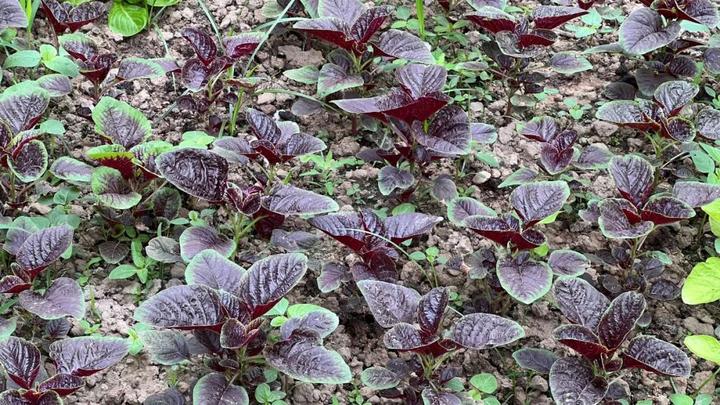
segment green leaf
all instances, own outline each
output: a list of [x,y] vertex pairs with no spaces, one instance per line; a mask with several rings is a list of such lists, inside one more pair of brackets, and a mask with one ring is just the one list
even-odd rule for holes
[[283,298],[277,303],[264,315],[268,317],[279,316],[283,316],[288,308],[289,302],[286,298]]
[[684,394],[671,394],[670,397],[671,403],[674,405],[693,405],[694,402],[692,397],[689,396]]
[[142,31],[147,26],[148,20],[148,10],[144,7],[129,4],[121,0],[115,0],[109,12],[108,19],[108,24],[111,30],[116,33],[126,37],[135,35]]
[[43,61],[43,65],[49,69],[53,71],[64,75],[72,78],[78,76],[80,73],[79,69],[76,63],[71,59],[65,56],[57,56],[48,61]]
[[709,394],[700,394],[696,397],[695,401],[695,405],[711,405],[713,398],[713,396]]
[[271,401],[272,396],[270,387],[267,383],[262,383],[256,387],[255,394],[255,398],[259,403],[264,404]]
[[34,50],[23,50],[14,53],[8,56],[5,60],[3,67],[7,69],[19,67],[26,68],[30,68],[38,66],[41,60],[41,56],[39,52]]
[[213,142],[216,138],[207,134],[206,132],[202,131],[190,131],[183,133],[181,143],[177,146],[180,147],[202,148],[204,149]]
[[498,388],[498,384],[496,379],[494,375],[487,373],[482,373],[473,376],[470,380],[471,385],[472,385],[479,390],[487,394],[491,394],[495,392]]
[[54,135],[64,135],[65,131],[65,127],[61,121],[53,119],[49,119],[41,123],[39,128],[41,132]]
[[118,266],[111,271],[109,275],[109,279],[115,280],[126,279],[131,277],[137,273],[138,269],[132,265],[128,264],[125,264]]
[[685,337],[684,342],[685,346],[695,355],[703,359],[714,363],[720,366],[720,342],[714,336],[704,335],[693,335]]
[[174,5],[178,4],[180,0],[146,0],[146,4],[157,7],[165,7]]
[[409,256],[411,260],[416,261],[422,261],[426,260],[426,255],[421,251],[414,251],[416,252],[412,252]]
[[150,122],[141,111],[137,110],[127,103],[110,97],[103,97],[92,110],[92,118],[95,125],[95,130],[106,137],[114,143],[121,145],[128,149],[140,143],[145,139],[152,135],[152,130]]
[[316,67],[312,66],[304,66],[300,68],[285,70],[282,74],[292,80],[305,84],[313,85],[317,83],[319,75],[319,71]]
[[682,288],[681,298],[686,304],[693,305],[708,303],[716,301],[720,299],[720,258],[716,257],[710,257],[704,262],[695,265],[688,276]]

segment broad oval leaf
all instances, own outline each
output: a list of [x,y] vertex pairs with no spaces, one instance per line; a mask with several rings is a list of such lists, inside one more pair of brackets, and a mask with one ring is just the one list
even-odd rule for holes
[[397,168],[393,166],[385,166],[380,171],[378,175],[378,186],[381,194],[387,196],[397,189],[402,190],[406,190],[412,187],[415,183],[415,179],[412,173],[407,170]]
[[525,124],[522,129],[521,134],[527,138],[541,142],[549,142],[555,138],[555,136],[559,134],[561,130],[558,123],[554,118],[547,116],[540,117],[536,117],[526,123]]
[[550,371],[549,384],[552,395],[556,402],[561,404],[572,403],[581,403],[587,405],[594,405],[600,403],[603,399],[608,388],[608,382],[603,378],[595,376],[592,366],[585,360],[578,358],[567,357],[558,360],[554,363]]
[[314,334],[322,339],[330,335],[339,326],[339,319],[337,315],[331,311],[324,309],[317,309],[300,316],[292,316],[281,326],[280,331],[281,338],[285,340],[289,339],[294,333],[309,334]]
[[681,294],[683,302],[690,305],[695,305],[713,302],[720,299],[720,258],[714,257],[710,257],[704,262],[697,263],[692,269],[683,286]]
[[192,392],[193,401],[193,405],[222,405],[226,404],[243,405],[249,405],[249,398],[246,390],[242,387],[232,384],[228,384],[225,376],[220,373],[210,373],[200,378],[195,385]]
[[531,304],[545,295],[551,288],[553,274],[549,267],[544,263],[534,261],[525,255],[521,255],[516,258],[507,258],[498,262],[496,272],[501,285],[512,297],[525,304]]
[[595,117],[601,120],[610,122],[619,125],[623,125],[639,129],[646,129],[657,128],[657,124],[653,123],[648,123],[648,120],[643,110],[635,101],[625,100],[614,100],[604,104],[598,108]]
[[121,61],[118,68],[117,78],[121,80],[132,80],[144,78],[153,78],[165,76],[165,69],[158,63],[148,59],[138,58],[132,58],[126,58]]
[[603,169],[607,167],[613,155],[611,151],[604,144],[596,143],[597,144],[592,144],[585,147],[577,158],[573,163],[575,167],[586,170],[599,169]]
[[697,208],[711,203],[719,198],[720,198],[720,185],[707,183],[696,181],[678,181],[674,184],[672,193],[674,197],[684,202],[693,208]]
[[[67,396],[84,386],[84,380],[80,377],[68,374],[64,374],[57,374],[47,379],[40,384],[38,388],[39,392],[49,391],[53,391],[62,396]],[[42,404],[47,404],[43,401]]]
[[720,364],[720,342],[715,336],[705,335],[690,335],[685,337],[684,344],[690,351],[698,357],[716,364]]
[[691,218],[695,216],[695,212],[693,208],[679,199],[667,196],[658,196],[650,199],[643,209],[642,214],[642,219],[646,221],[651,221],[657,226],[672,223]]
[[600,215],[598,219],[598,224],[604,236],[615,239],[633,239],[641,237],[650,233],[654,227],[653,223],[649,221],[644,221],[631,223],[623,210],[623,206],[622,201],[631,206],[627,200],[607,199],[599,202],[599,207]]
[[643,295],[635,292],[630,291],[621,294],[612,301],[600,320],[597,327],[598,335],[602,343],[609,348],[613,349],[619,347],[633,329],[645,310],[646,304]]
[[263,198],[262,204],[268,211],[282,215],[316,215],[336,211],[339,209],[339,205],[331,198],[313,192],[288,185],[281,185],[273,188],[268,195]]
[[190,360],[192,354],[186,338],[184,334],[175,330],[145,330],[138,333],[146,351],[149,353],[151,361],[158,364],[167,365],[175,365]]
[[705,108],[699,112],[695,118],[695,124],[697,132],[699,135],[707,139],[714,140],[720,139],[720,111],[713,108]]
[[560,310],[567,317],[569,321],[582,325],[592,330],[595,330],[603,314],[610,304],[610,302],[606,296],[601,293],[586,281],[578,278],[563,278],[557,280],[553,287],[553,292]]
[[319,98],[324,98],[332,94],[345,90],[361,86],[365,83],[361,76],[347,74],[349,73],[340,66],[330,63],[327,64],[323,65],[319,72],[317,83],[317,92]]
[[70,157],[64,156],[54,161],[50,168],[50,172],[56,177],[63,180],[75,183],[90,183],[92,176],[93,167],[85,163]]
[[550,58],[550,65],[553,70],[561,74],[570,75],[592,69],[593,65],[583,56],[570,52],[558,52]]
[[347,267],[334,263],[328,263],[323,266],[321,272],[317,279],[317,284],[320,291],[324,293],[330,292],[340,287],[343,282],[347,282],[352,279],[352,275]]
[[71,316],[77,319],[82,319],[85,314],[85,301],[83,292],[80,286],[75,280],[65,277],[61,277],[54,280],[50,287],[42,295],[30,290],[23,291],[19,296],[19,303],[23,308],[45,320],[51,320]]
[[73,229],[67,225],[61,225],[43,229],[30,235],[22,244],[17,254],[16,261],[20,266],[24,270],[32,273],[40,271],[59,258],[71,245],[73,237]]
[[304,255],[299,253],[276,254],[259,260],[250,267],[240,283],[237,294],[245,303],[251,307],[253,318],[260,316],[269,310],[301,280],[307,269],[308,258]]
[[400,243],[404,241],[429,232],[436,224],[442,221],[443,218],[420,213],[406,213],[388,217],[384,223],[386,231],[386,235],[395,243]]
[[428,64],[434,63],[434,58],[430,51],[430,45],[408,32],[394,29],[390,29],[381,35],[378,43],[374,44],[376,52],[381,55],[398,59],[405,59],[409,61]]
[[193,196],[213,202],[218,202],[223,200],[227,185],[228,171],[228,162],[222,157],[212,152],[202,149],[183,148],[162,154],[155,159],[156,165],[162,176],[179,189]]
[[651,336],[638,336],[631,341],[628,347],[623,353],[623,368],[630,368],[632,367],[644,369],[659,374],[674,377],[689,377],[691,369],[690,361],[686,354],[674,345]]
[[693,83],[682,81],[669,81],[659,85],[654,93],[655,100],[662,105],[667,115],[671,116],[674,115],[691,102],[699,92],[699,86]]
[[532,18],[536,28],[545,29],[553,29],[573,19],[588,13],[588,11],[578,7],[558,6],[538,6],[533,11]]
[[236,246],[233,240],[219,233],[213,228],[209,226],[194,226],[184,230],[179,239],[180,249],[180,254],[183,260],[187,262],[191,260],[197,255],[207,249],[211,249],[228,258],[234,251]]
[[59,373],[64,373],[82,377],[91,375],[114,365],[127,355],[129,348],[129,344],[125,339],[110,337],[87,337],[68,338],[54,342],[49,346],[48,353],[55,363]]
[[511,194],[510,200],[514,208],[524,221],[526,227],[542,220],[560,210],[567,200],[570,194],[570,190],[567,184],[563,181],[544,181],[535,183],[525,184],[518,186]]
[[459,197],[452,200],[448,203],[447,214],[451,222],[457,225],[464,225],[464,220],[469,217],[474,216],[481,216],[492,217],[497,216],[495,211],[475,199],[468,197]]
[[14,133],[32,129],[42,116],[47,108],[50,100],[50,94],[45,90],[36,85],[29,87],[24,87],[12,92],[5,91],[0,98],[0,120],[7,123],[12,129]]
[[217,47],[213,38],[203,30],[192,27],[188,27],[181,30],[181,35],[190,43],[199,59],[206,65],[208,65],[217,57]]
[[643,207],[649,198],[653,190],[654,184],[654,170],[652,164],[640,156],[634,155],[628,155],[624,156],[616,156],[611,159],[609,167],[609,171],[615,183],[616,187],[623,197],[632,203],[639,209]]
[[38,375],[40,368],[41,355],[39,350],[31,343],[21,338],[11,336],[6,339],[0,341],[0,363],[11,380],[23,388],[30,389]]
[[148,396],[143,403],[143,405],[185,405],[186,401],[184,396],[181,392],[174,388],[169,388],[165,390]]
[[223,309],[218,294],[213,290],[203,285],[180,285],[168,288],[151,297],[140,305],[135,312],[134,319],[156,327],[185,329],[208,328],[216,327],[221,324],[224,318]]
[[442,321],[444,313],[449,301],[449,295],[447,289],[443,288],[434,288],[421,298],[418,307],[418,324],[425,335],[432,335],[436,333]]
[[414,323],[417,315],[418,306],[421,298],[420,294],[416,290],[395,284],[382,281],[372,280],[364,280],[357,283],[358,287],[363,295],[374,318],[383,328],[389,328],[399,323]]
[[8,159],[8,165],[18,180],[25,183],[29,183],[38,180],[44,174],[47,169],[48,163],[48,153],[44,144],[38,140],[32,140],[20,147],[19,153],[13,155],[11,159]]
[[349,367],[338,353],[325,348],[310,338],[298,338],[277,343],[265,354],[268,363],[284,374],[303,382],[325,384],[343,384],[351,381],[352,375]]
[[599,359],[604,355],[608,355],[611,351],[600,343],[599,339],[595,333],[589,329],[581,325],[563,325],[553,330],[553,338],[589,359],[593,361]]
[[525,336],[523,328],[515,321],[491,314],[477,313],[463,316],[455,324],[450,335],[452,340],[456,343],[469,349],[482,350],[507,345]]
[[381,390],[393,388],[400,384],[402,382],[402,378],[396,373],[384,367],[375,366],[363,370],[360,377],[363,384],[368,387],[374,390]]
[[93,192],[99,203],[105,206],[119,210],[125,210],[134,207],[141,202],[142,196],[133,190],[131,186],[125,179],[120,171],[110,167],[103,166],[93,170],[91,181],[91,187]]
[[227,56],[232,59],[238,59],[243,56],[252,54],[262,41],[264,37],[264,33],[252,32],[242,33],[236,35],[223,38],[223,45]]
[[408,351],[417,351],[427,344],[432,344],[438,337],[432,337],[428,339],[424,339],[421,330],[415,326],[407,323],[399,323],[386,331],[383,337],[383,342],[386,348],[391,350]]
[[152,131],[150,121],[138,110],[126,103],[110,97],[103,97],[93,109],[92,113],[92,117],[95,124],[95,130],[115,143],[119,144],[128,149],[140,143],[145,139],[152,135]]
[[712,74],[716,75],[720,73],[720,47],[708,47],[704,53],[704,57],[705,69]]
[[534,371],[543,374],[548,374],[550,371],[553,364],[558,360],[558,356],[549,350],[537,348],[523,348],[513,352],[512,356],[515,361],[521,368]]
[[171,264],[183,261],[180,254],[180,246],[178,242],[171,238],[162,236],[158,236],[150,240],[145,249],[147,256],[152,259],[161,263],[166,263]]
[[642,55],[665,46],[669,44],[679,36],[681,31],[680,23],[672,22],[665,27],[661,16],[657,11],[650,8],[642,7],[634,11],[624,20],[619,29],[619,41],[625,51],[632,54],[638,55]]
[[27,26],[28,22],[27,17],[19,2],[12,0],[2,0],[0,3],[0,30],[4,30],[11,27],[18,28],[23,28]]
[[589,268],[590,262],[583,254],[572,250],[566,250],[556,250],[552,251],[548,260],[548,264],[555,275],[562,276],[578,276],[584,273]]
[[246,270],[228,259],[217,251],[212,249],[208,249],[202,251],[193,257],[185,269],[185,280],[188,285],[204,285],[213,289],[222,290],[233,293],[239,289],[240,283],[242,278],[246,272]]

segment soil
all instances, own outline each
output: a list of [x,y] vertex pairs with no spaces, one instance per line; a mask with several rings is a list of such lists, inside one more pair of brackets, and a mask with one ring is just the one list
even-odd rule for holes
[[[386,350],[381,343],[384,330],[374,322],[357,290],[348,286],[324,295],[318,290],[315,280],[322,264],[330,261],[351,265],[357,258],[329,238],[323,238],[306,253],[311,259],[310,272],[289,297],[290,301],[316,303],[334,311],[340,316],[340,327],[328,338],[327,346],[339,352],[357,377],[367,367],[386,364],[389,359],[404,355]],[[490,83],[496,102],[473,103],[469,111],[472,120],[497,125],[499,138],[490,148],[500,165],[492,168],[473,158],[468,159],[460,186],[476,186],[472,195],[495,209],[507,210],[509,189],[497,189],[498,184],[519,167],[537,168],[538,144],[520,138],[513,122],[504,117],[504,103],[501,90]],[[589,56],[596,69],[569,77],[553,75],[547,86],[560,90],[529,111],[520,112],[528,119],[545,113],[555,115],[564,98],[571,97],[592,108],[572,127],[580,133],[580,145],[601,142],[613,144],[618,151],[644,150],[648,144],[634,133],[593,120],[594,110],[610,77],[620,79],[625,61],[617,55],[600,54]],[[69,404],[141,404],[148,396],[166,389],[171,379],[188,400],[201,364],[172,368],[152,364],[146,355],[130,356],[109,370],[87,378],[87,386],[65,400]],[[155,28],[126,40],[111,33],[105,24],[91,25],[88,33],[105,49],[114,50],[121,56],[188,58],[192,51],[179,34],[182,27],[203,26],[210,31],[209,21],[195,0],[186,0],[164,12]],[[103,335],[127,336],[138,300],[168,286],[181,283],[183,267],[171,269],[168,276],[145,287],[134,281],[113,281],[105,279],[112,266],[102,264],[93,268],[86,290],[94,295],[94,310]],[[182,90],[170,77],[149,81],[139,81],[112,91],[112,95],[143,111],[153,121],[154,137],[177,144],[183,131],[203,129],[208,117],[171,108]],[[513,362],[508,349],[481,352],[467,351],[452,360],[468,377],[481,372],[493,373],[500,383],[498,398],[514,404],[552,404],[546,379],[521,372]],[[324,60],[319,43],[308,44],[303,36],[280,27],[259,52],[257,74],[268,79],[263,86],[313,92],[283,77],[282,70],[310,64],[320,66]],[[717,306],[687,307],[675,301],[651,303],[653,322],[643,332],[679,344],[688,332],[713,334]],[[88,84],[76,79],[80,89],[51,110],[50,118],[62,118],[67,130],[65,142],[72,157],[82,159],[86,149],[101,143],[91,124],[81,116],[80,107],[92,107]],[[344,211],[360,205],[391,209],[398,203],[379,194],[375,183],[378,167],[366,164],[337,172],[336,198]],[[514,305],[507,315],[524,325],[527,337],[514,347],[542,347],[562,353],[568,353],[551,339],[551,331],[564,321],[549,296],[529,306]],[[646,249],[665,251],[674,261],[665,272],[674,282],[681,282],[697,260],[694,227],[665,227],[646,242]],[[336,158],[355,155],[361,148],[374,146],[367,139],[352,133],[348,118],[325,111],[298,120],[303,131],[321,132]],[[544,229],[552,248],[567,248],[591,255],[611,247],[595,225],[562,217]],[[370,404],[390,403],[364,387],[357,378],[352,385],[328,386],[297,383],[289,386],[289,404],[329,404],[334,397],[342,404],[350,404],[357,390]],[[206,3],[222,32],[242,32],[266,22],[260,11],[264,0],[216,0]],[[488,241],[444,221],[419,246],[437,246],[444,257],[452,258],[491,246]],[[626,373],[624,379],[633,389],[633,400],[650,399],[657,404],[669,404],[670,381],[638,370]],[[470,280],[465,273],[438,266],[440,283],[467,298],[456,306],[465,313],[479,311],[473,298],[484,291],[482,280]],[[101,223],[89,222],[90,226],[77,234],[74,269],[81,273],[90,259],[97,256],[97,245],[104,239]],[[602,197],[614,195],[612,181],[605,172],[584,172],[572,176],[588,185],[576,187]],[[291,109],[292,95],[261,93],[253,103],[267,114]],[[265,242],[248,238],[241,240],[238,257],[257,256],[281,251]],[[694,374],[689,380],[675,379],[676,389],[695,388],[711,371],[711,364],[692,360]],[[402,283],[422,291],[429,287],[415,264],[404,264],[401,274]],[[445,216],[445,207],[426,198],[416,202],[420,212]],[[92,217],[91,200],[80,200],[72,211],[87,220]],[[288,229],[316,232],[303,220],[291,220],[284,226]],[[555,50],[576,49],[577,45],[570,36],[562,36]],[[590,276],[618,272],[615,268],[594,263]],[[44,18],[35,22],[39,36],[48,33]],[[608,36],[598,36],[582,47],[614,40]],[[471,27],[467,36],[476,47],[480,35]],[[345,192],[355,185],[360,191],[351,197]],[[225,214],[221,208],[215,221],[220,225]],[[714,392],[714,383],[709,383],[703,391]],[[70,335],[83,334],[77,324]],[[453,167],[447,165],[438,168],[450,172]],[[196,209],[205,206],[196,200]]]

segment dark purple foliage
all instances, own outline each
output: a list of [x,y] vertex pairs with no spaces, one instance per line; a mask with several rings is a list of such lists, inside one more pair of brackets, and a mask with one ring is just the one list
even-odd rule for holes
[[57,0],[41,0],[42,7],[45,14],[57,35],[61,34],[67,30],[74,32],[83,26],[88,24],[98,19],[104,15],[106,11],[105,4],[99,1],[84,2],[74,7],[69,1],[61,3]]

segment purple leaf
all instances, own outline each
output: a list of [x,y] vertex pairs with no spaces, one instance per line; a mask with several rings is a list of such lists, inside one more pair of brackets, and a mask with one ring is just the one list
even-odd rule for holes
[[581,403],[587,405],[594,405],[600,403],[603,399],[607,391],[608,385],[607,381],[601,377],[596,377],[591,364],[582,359],[566,357],[558,360],[553,365],[550,372],[549,383],[552,395],[556,402],[561,403]]
[[424,335],[433,335],[437,332],[443,317],[444,313],[449,301],[449,295],[447,289],[443,288],[434,288],[421,298],[418,307],[418,322]]
[[228,163],[224,158],[207,150],[186,148],[164,153],[156,158],[156,164],[161,174],[172,184],[181,190],[196,197],[215,202],[222,201],[227,187],[228,169]]
[[248,339],[251,337],[247,332],[246,327],[239,320],[232,318],[234,319],[228,319],[222,326],[220,337],[220,343],[223,348],[234,350],[241,348],[248,343]]
[[481,123],[470,123],[469,130],[470,130],[471,138],[474,141],[481,144],[489,144],[494,143],[497,139],[497,131],[495,127],[489,124]]
[[610,160],[609,171],[615,183],[616,187],[623,197],[629,201],[639,209],[643,207],[652,193],[654,186],[654,170],[650,162],[637,155],[615,156]]
[[428,344],[433,344],[438,338],[431,335],[427,340],[423,338],[421,330],[415,326],[407,323],[398,323],[384,333],[383,342],[386,348],[391,350],[406,351],[416,351],[421,350]]
[[502,260],[498,262],[496,272],[501,285],[512,297],[525,304],[531,304],[546,294],[551,288],[553,274],[547,264],[530,259],[528,255],[521,254],[514,258],[510,257]]
[[187,262],[206,249],[211,249],[216,251],[224,257],[229,257],[236,248],[234,241],[218,233],[214,228],[207,226],[194,226],[184,230],[179,239],[181,258]]
[[332,94],[345,90],[361,86],[365,83],[361,76],[348,74],[348,72],[341,67],[332,63],[328,63],[323,65],[319,72],[317,83],[317,93],[319,98],[324,98]]
[[429,150],[437,153],[441,156],[455,156],[469,153],[471,139],[469,129],[469,124],[467,115],[463,109],[457,106],[446,106],[435,114],[426,133],[423,128],[423,124],[419,122],[415,122],[412,127],[413,133],[418,143],[424,146]]
[[247,393],[243,387],[228,383],[224,375],[220,373],[210,373],[200,378],[195,385],[192,393],[193,403],[208,405],[222,405],[226,404],[245,405],[249,405],[249,398]]
[[37,84],[48,92],[51,97],[61,97],[70,94],[73,89],[71,81],[67,76],[60,74],[47,74],[37,79]]
[[524,348],[514,351],[512,355],[516,363],[523,369],[534,371],[541,374],[549,374],[552,365],[558,360],[558,356],[548,350],[536,348]]
[[688,0],[684,1],[674,1],[679,18],[688,20],[696,23],[705,25],[710,28],[715,27],[718,23],[718,13],[716,5],[709,0]]
[[59,179],[71,182],[88,183],[90,182],[92,175],[92,166],[67,156],[63,156],[54,161],[50,168],[50,172]]
[[133,190],[129,182],[124,179],[121,171],[106,166],[102,166],[93,170],[91,181],[91,186],[93,193],[99,204],[108,207],[119,210],[126,210],[134,207],[141,201],[142,196]]
[[720,47],[708,47],[704,53],[704,65],[706,70],[712,74],[716,75],[720,73]]
[[17,254],[16,261],[23,270],[34,275],[38,273],[60,257],[71,245],[73,237],[73,229],[67,225],[61,225],[48,228],[39,231],[32,234],[24,241]]
[[404,241],[429,232],[436,224],[442,221],[443,218],[419,213],[406,213],[388,217],[385,221],[385,227],[387,232],[387,236],[395,243],[400,243]]
[[26,14],[18,2],[11,0],[2,0],[0,3],[0,30],[4,30],[11,27],[18,28],[26,27],[28,23]]
[[202,30],[195,28],[188,27],[181,31],[181,35],[188,41],[195,51],[199,59],[207,66],[213,62],[217,55],[217,47],[213,38]]
[[213,143],[213,147],[212,151],[233,163],[246,164],[249,162],[248,157],[257,157],[257,153],[247,140],[237,137],[223,137],[216,139]]
[[498,7],[484,5],[476,8],[476,12],[465,16],[466,18],[488,31],[494,34],[504,31],[513,31],[517,24],[513,16],[504,12]]
[[8,124],[14,133],[32,129],[42,116],[49,105],[50,96],[48,92],[38,87],[32,87],[18,90],[8,94],[6,91],[0,98],[0,119]]
[[364,10],[364,7],[360,1],[356,0],[322,0],[318,2],[318,15],[321,17],[332,18],[336,18],[351,24],[358,19]]
[[266,354],[267,362],[281,372],[303,382],[325,384],[343,384],[351,381],[352,377],[351,371],[340,355],[336,352],[326,349],[313,339],[300,337],[276,343]]
[[264,36],[262,33],[249,32],[251,33],[245,33],[223,38],[223,43],[226,55],[231,59],[236,60],[246,55],[251,55],[260,44]]
[[596,118],[601,120],[610,122],[618,125],[622,125],[641,130],[646,130],[657,129],[659,125],[651,121],[646,115],[643,110],[635,101],[625,100],[615,100],[604,104],[596,111]]
[[330,335],[339,325],[339,319],[334,313],[328,310],[323,309],[321,310],[315,310],[299,317],[291,317],[281,326],[280,333],[282,339],[287,340],[295,333],[299,333],[304,334],[311,333],[316,335],[322,339]]
[[128,149],[138,144],[153,134],[149,120],[138,110],[126,103],[109,97],[103,97],[97,105],[93,108],[92,117],[95,124],[95,130],[114,142],[123,146]]
[[720,139],[720,111],[708,107],[700,111],[695,118],[695,122],[697,133],[701,136],[707,139],[714,140]]
[[333,199],[316,193],[288,185],[280,185],[273,188],[268,195],[263,198],[262,204],[268,211],[282,215],[316,215],[339,210],[339,206]]
[[635,292],[626,292],[621,294],[612,301],[600,320],[597,327],[598,335],[602,343],[609,348],[614,349],[620,346],[628,335],[634,328],[637,321],[645,311],[646,305],[644,297],[640,294]]
[[674,377],[690,377],[691,366],[689,359],[683,351],[671,344],[651,336],[638,336],[631,341],[630,344],[623,354],[623,368],[639,368],[663,375]]
[[611,100],[634,100],[636,95],[636,87],[628,83],[622,82],[611,82],[604,88],[603,95]]
[[39,385],[38,389],[40,392],[53,391],[62,397],[69,395],[83,387],[85,381],[80,377],[68,374],[57,374],[44,381]]
[[356,41],[358,45],[365,45],[382,26],[392,13],[392,7],[388,6],[380,6],[378,7],[372,7],[362,12],[351,26],[349,31],[350,37]]
[[118,67],[117,79],[126,80],[133,80],[143,78],[150,78],[161,77],[166,73],[164,68],[159,64],[151,60],[140,58],[126,58],[121,61]]
[[407,170],[397,168],[393,166],[385,166],[380,171],[378,175],[378,186],[382,195],[387,196],[397,189],[402,190],[406,190],[412,187],[415,183],[415,179],[412,173]]
[[673,282],[669,280],[663,279],[659,279],[653,282],[648,294],[651,298],[663,301],[668,301],[672,300],[676,298],[680,295],[681,291],[680,287]]
[[3,293],[16,294],[28,289],[32,287],[32,284],[15,275],[8,275],[1,278],[0,281],[0,292]]
[[274,144],[280,142],[283,137],[282,131],[275,121],[269,116],[260,111],[251,108],[247,108],[245,116],[248,123],[253,134],[258,138]]
[[539,173],[531,169],[527,168],[520,168],[508,176],[498,187],[503,188],[519,185],[530,183],[538,177]]
[[241,280],[237,295],[252,309],[252,318],[257,318],[269,310],[299,282],[306,272],[308,259],[305,255],[297,253],[288,253],[269,256],[254,263]]
[[463,225],[466,218],[473,216],[478,216],[493,217],[497,215],[494,211],[480,202],[470,197],[459,197],[452,200],[448,203],[447,215],[451,222],[457,225]]
[[454,182],[452,176],[444,174],[438,176],[433,180],[432,187],[430,192],[433,198],[442,203],[446,204],[455,199],[459,197],[459,195],[457,191],[457,187]]
[[525,223],[525,227],[529,227],[560,210],[567,200],[570,194],[570,190],[567,184],[563,181],[545,181],[534,183],[521,185],[512,192],[510,197],[512,205]]
[[152,259],[161,263],[175,264],[182,261],[180,246],[178,242],[171,238],[160,236],[151,239],[145,249],[147,256]]
[[569,75],[589,70],[593,68],[593,66],[585,57],[572,52],[559,52],[552,56],[549,63],[551,68],[555,71],[562,74]]
[[19,303],[23,308],[45,320],[51,320],[71,316],[77,319],[82,319],[85,314],[85,302],[83,292],[79,285],[75,280],[65,277],[61,277],[54,280],[53,282],[43,295],[27,290],[19,294]]
[[169,388],[161,392],[150,395],[143,401],[144,405],[184,405],[186,404],[184,395],[181,392],[174,388]]
[[559,308],[565,317],[571,322],[579,324],[592,330],[595,330],[604,312],[610,304],[610,301],[601,293],[586,281],[578,278],[561,278],[556,281],[553,287],[553,293],[555,297]]
[[217,251],[212,249],[206,249],[195,255],[185,269],[185,280],[188,285],[203,285],[218,290],[222,290],[233,293],[237,291],[240,285],[240,281],[246,272],[246,270],[228,259]]
[[619,41],[626,52],[636,55],[641,55],[663,47],[667,45],[680,36],[681,29],[680,24],[676,22],[672,22],[664,27],[661,15],[656,11],[650,8],[643,7],[635,10],[624,20],[619,29]]
[[645,221],[651,221],[657,226],[672,223],[691,218],[695,216],[695,212],[693,208],[679,199],[667,196],[652,197],[649,202],[644,206],[642,213],[642,219]]
[[300,20],[293,25],[294,29],[306,32],[323,40],[334,44],[341,48],[349,51],[356,52],[356,46],[360,45],[352,39],[348,37],[350,28],[346,22],[340,19],[333,17],[320,18]]
[[541,149],[541,157],[540,159],[542,167],[550,174],[554,175],[563,172],[570,164],[574,155],[574,150],[571,144],[567,148],[561,149],[551,144],[544,144]]
[[273,229],[271,237],[271,244],[281,248],[289,252],[293,252],[300,251],[312,248],[319,240],[318,236],[314,233],[302,231],[290,231],[290,232],[279,229]]
[[572,250],[555,250],[552,251],[548,260],[548,264],[555,275],[562,276],[578,276],[586,272],[590,265],[589,260],[582,254]]
[[573,164],[575,167],[586,170],[597,169],[603,169],[607,167],[613,155],[605,145],[600,143],[597,143],[586,146],[581,152],[577,159]]
[[368,114],[377,118],[383,118],[383,114],[399,119],[406,122],[423,121],[427,119],[448,103],[449,99],[447,96],[441,93],[432,93],[416,99],[401,89],[397,88],[393,88],[387,94],[380,96],[368,98],[333,100],[332,102],[337,105],[343,110],[351,113]]
[[186,338],[184,334],[175,330],[145,330],[138,333],[145,349],[148,352],[152,362],[164,365],[173,365],[182,363],[191,359],[192,354]]
[[433,405],[461,405],[463,402],[456,394],[448,392],[438,392],[431,388],[427,388],[422,391],[421,396],[424,404]]
[[363,295],[376,321],[384,328],[389,328],[399,323],[412,323],[416,321],[417,311],[421,297],[419,293],[413,289],[386,282],[373,280],[365,280],[357,283],[358,287]]
[[29,183],[38,180],[44,174],[47,169],[48,163],[48,153],[44,144],[38,140],[32,140],[19,147],[19,151],[14,152],[8,162],[8,166],[18,180],[25,183]]
[[10,336],[0,342],[0,363],[10,379],[22,388],[29,389],[33,386],[33,383],[37,377],[40,370],[41,362],[41,356],[40,352],[32,343],[20,338]]
[[125,339],[111,337],[87,337],[68,338],[54,342],[49,346],[48,355],[56,364],[58,372],[83,377],[88,376],[112,366],[119,362],[128,353],[129,345]]
[[430,51],[430,46],[419,38],[405,31],[390,29],[381,35],[379,42],[374,45],[376,53],[383,56],[399,59],[404,59],[413,62],[428,64],[434,63],[434,58]]
[[212,73],[209,67],[203,64],[202,60],[195,58],[186,61],[181,70],[181,77],[183,82],[187,88],[193,91],[198,91],[202,89],[207,82],[208,78]]
[[326,293],[333,291],[338,288],[343,282],[347,282],[351,280],[352,276],[347,267],[334,263],[328,263],[323,266],[321,272],[317,279],[318,288],[321,292]]
[[532,18],[536,28],[545,29],[553,29],[573,19],[588,13],[587,11],[576,7],[554,6],[539,6],[534,9]]
[[720,185],[694,181],[678,181],[674,184],[672,193],[675,198],[684,202],[693,208],[697,208],[709,204],[719,198],[720,198]]
[[600,343],[598,337],[589,329],[580,325],[564,325],[557,328],[553,331],[553,338],[582,355],[591,360],[596,360],[611,352],[611,351]]
[[361,376],[361,380],[364,385],[375,390],[381,390],[393,388],[400,384],[402,381],[402,377],[393,371],[384,367],[374,366],[363,370]]
[[523,128],[521,134],[527,138],[541,142],[550,142],[561,130],[557,122],[554,118],[546,116],[537,117],[526,123]]
[[143,322],[156,327],[184,329],[211,328],[219,328],[224,318],[223,309],[218,294],[213,290],[203,285],[179,285],[164,290],[151,297],[140,305],[135,312],[134,317],[137,321]]
[[466,348],[477,350],[482,350],[507,345],[525,336],[523,328],[516,322],[499,316],[481,313],[474,313],[462,317],[455,324],[450,335],[452,340],[456,343]]
[[447,76],[447,71],[443,67],[435,65],[430,66],[418,64],[409,64],[397,70],[395,75],[396,79],[401,85],[414,99],[418,99],[424,96],[439,92],[441,92],[446,82]]
[[683,81],[671,81],[660,84],[654,92],[654,99],[661,105],[668,116],[672,116],[678,113],[682,108],[690,103],[699,92],[699,88],[696,84]]
[[310,224],[355,251],[360,251],[365,244],[365,239],[366,235],[363,231],[364,227],[360,217],[357,213],[351,212],[344,212],[342,213],[334,214],[316,217],[309,220]]
[[630,203],[626,200],[614,199],[607,199],[600,202],[599,206],[600,214],[598,219],[598,223],[602,232],[606,237],[616,239],[633,239],[641,237],[651,232],[654,227],[653,223],[649,221],[644,221],[631,223],[623,209],[623,202]]

